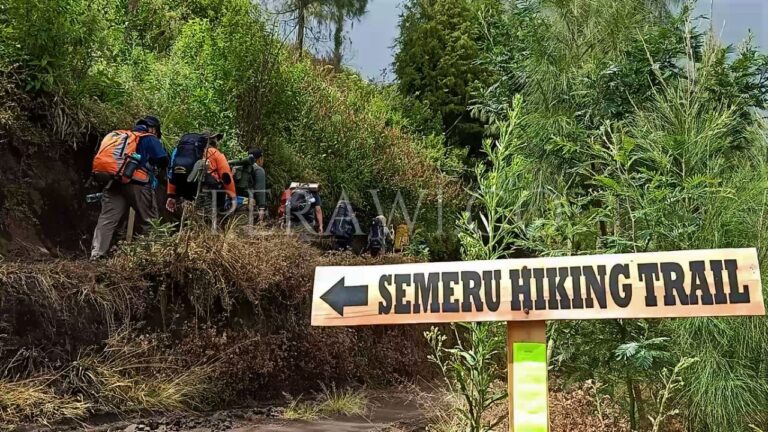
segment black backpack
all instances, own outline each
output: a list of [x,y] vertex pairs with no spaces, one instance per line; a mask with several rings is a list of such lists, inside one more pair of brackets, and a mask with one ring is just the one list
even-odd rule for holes
[[354,212],[350,203],[346,201],[340,201],[337,205],[334,215],[334,219],[332,222],[330,229],[330,233],[336,237],[351,238],[355,231],[354,223],[353,225]]
[[292,191],[292,192],[286,204],[286,216],[293,222],[301,222],[302,219],[311,224],[315,221],[312,206],[313,198],[311,192],[305,189],[297,188]]
[[171,156],[171,161],[169,169],[168,179],[170,183],[176,186],[176,191],[178,196],[188,199],[193,199],[197,191],[197,185],[195,182],[189,183],[188,177],[196,163],[203,157],[208,140],[204,135],[194,133],[190,133],[181,137]]
[[386,245],[386,236],[385,227],[379,218],[374,218],[371,224],[370,230],[368,238],[368,248],[373,255],[377,254],[384,250]]

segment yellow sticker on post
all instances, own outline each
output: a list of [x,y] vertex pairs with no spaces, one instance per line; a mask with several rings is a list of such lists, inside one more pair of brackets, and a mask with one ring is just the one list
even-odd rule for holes
[[514,417],[512,430],[516,432],[548,432],[548,401],[546,343],[513,343],[513,369],[512,398],[514,405],[513,409]]

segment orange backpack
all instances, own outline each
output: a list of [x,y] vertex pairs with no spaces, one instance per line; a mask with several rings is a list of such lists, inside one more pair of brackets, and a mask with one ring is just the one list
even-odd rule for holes
[[120,130],[109,133],[102,141],[98,151],[93,161],[92,173],[96,176],[100,175],[102,176],[107,175],[111,178],[117,179],[123,183],[128,183],[132,180],[145,183],[149,181],[149,174],[147,170],[143,168],[136,169],[130,177],[122,175],[125,163],[128,157],[136,152],[140,137],[151,135],[150,133],[144,132],[136,132]]

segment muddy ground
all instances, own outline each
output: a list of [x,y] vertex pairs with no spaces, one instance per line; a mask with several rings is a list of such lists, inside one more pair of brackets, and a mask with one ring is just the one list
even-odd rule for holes
[[[441,398],[434,391],[441,392],[431,385],[423,388],[411,387],[399,387],[386,390],[369,390],[364,392],[367,403],[367,414],[360,416],[345,416],[321,417],[311,421],[287,420],[283,417],[287,409],[282,406],[264,406],[191,415],[162,416],[126,419],[110,418],[93,418],[85,423],[54,427],[29,426],[17,429],[24,432],[63,431],[85,430],[91,432],[217,432],[224,431],[247,432],[425,432],[431,419],[436,422],[446,418],[443,414],[452,408],[433,402]],[[602,411],[597,413],[595,401],[589,394],[589,385],[570,387],[566,389],[554,380],[550,382],[549,412],[551,432],[625,432],[629,430],[628,421],[622,409],[608,397],[601,398]],[[508,431],[506,400],[496,404],[486,413],[490,422],[500,421],[495,431]],[[680,432],[680,428],[673,427],[665,430]]]
[[248,432],[412,432],[424,431],[426,421],[417,404],[406,395],[380,393],[371,398],[368,415],[362,416],[340,416],[329,418],[321,418],[313,421],[287,420],[282,418],[283,408],[269,406],[253,408],[229,410],[197,415],[185,415],[148,417],[140,419],[122,420],[112,418],[94,418],[82,424],[75,424],[46,427],[29,425],[18,428],[19,432],[70,431],[83,430],[93,432],[168,432],[172,431],[187,432],[214,432],[225,431]]

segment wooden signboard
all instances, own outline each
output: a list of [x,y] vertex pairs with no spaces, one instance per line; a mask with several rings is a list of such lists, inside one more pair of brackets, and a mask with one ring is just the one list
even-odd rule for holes
[[[315,274],[311,321],[314,326],[380,325],[469,321],[507,321],[510,384],[521,375],[513,372],[514,359],[519,359],[519,371],[529,370],[525,375],[535,375],[529,367],[540,368],[546,376],[546,362],[535,362],[536,345],[545,343],[545,320],[612,319],[764,315],[765,311],[756,249],[721,249],[609,255],[413,264],[355,267],[317,267]],[[527,421],[542,417],[540,412],[532,413],[516,408],[518,389],[510,388],[510,426],[513,431],[542,430],[525,426],[516,427],[518,417]],[[520,388],[546,388],[546,383],[520,383]]]
[[551,258],[411,264],[356,267],[317,267],[315,275],[312,315],[312,326],[340,326],[382,324],[432,323],[464,321],[505,321],[716,316],[765,315],[756,249],[728,249]]

